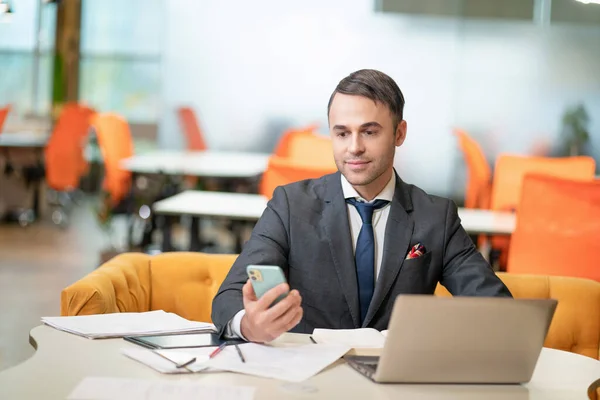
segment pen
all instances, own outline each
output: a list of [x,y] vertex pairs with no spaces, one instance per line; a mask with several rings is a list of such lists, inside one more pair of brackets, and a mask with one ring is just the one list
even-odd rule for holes
[[312,343],[317,344],[317,343],[311,335],[310,337],[310,341],[311,339]]
[[243,363],[245,363],[246,362],[244,357],[240,349],[236,343],[235,346],[235,347],[240,358]]
[[194,372],[187,367],[187,366],[195,362],[196,358],[194,357],[188,361],[180,364],[159,352],[155,350],[153,350],[154,353],[158,355],[162,358],[174,364],[176,368],[184,368],[189,371]]
[[228,342],[223,342],[219,347],[212,352],[209,356],[210,359],[214,358],[217,354],[218,354],[226,347],[227,343]]

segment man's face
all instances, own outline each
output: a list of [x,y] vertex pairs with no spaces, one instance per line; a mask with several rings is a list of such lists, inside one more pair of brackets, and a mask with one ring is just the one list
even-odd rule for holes
[[396,129],[389,107],[362,96],[336,93],[331,105],[329,115],[330,134],[332,139],[334,158],[338,169],[352,186],[367,186],[371,184],[377,184],[378,179],[385,175],[386,180],[391,176],[385,173],[392,170],[396,146],[400,146],[404,140],[406,133],[406,121],[401,121]]

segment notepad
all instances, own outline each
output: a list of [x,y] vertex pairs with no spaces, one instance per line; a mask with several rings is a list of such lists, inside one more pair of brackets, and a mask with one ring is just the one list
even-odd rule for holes
[[54,328],[91,339],[110,338],[115,338],[127,336],[148,336],[165,334],[188,333],[215,332],[215,328],[213,324],[202,322],[190,321],[173,313],[168,313],[162,310],[134,313],[119,313],[58,317],[45,317],[41,319],[43,323]]
[[348,346],[352,349],[352,354],[370,354],[377,355],[379,350],[381,350],[384,346],[387,333],[387,330],[381,332],[372,328],[361,328],[357,329],[314,329],[312,337],[317,343],[334,344],[340,344]]

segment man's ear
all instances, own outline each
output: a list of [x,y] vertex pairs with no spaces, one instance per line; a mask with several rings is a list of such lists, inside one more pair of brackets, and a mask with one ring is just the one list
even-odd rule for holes
[[402,120],[397,126],[395,134],[395,146],[398,147],[402,145],[406,137],[407,131],[407,124],[405,120]]

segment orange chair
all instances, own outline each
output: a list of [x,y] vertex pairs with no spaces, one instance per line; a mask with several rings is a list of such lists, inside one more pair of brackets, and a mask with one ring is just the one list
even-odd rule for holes
[[310,137],[314,136],[318,126],[317,124],[313,124],[305,127],[299,128],[295,128],[287,130],[282,136],[275,148],[273,154],[280,157],[290,157],[290,150],[293,142],[296,138],[305,136]]
[[529,174],[524,178],[518,210],[518,216],[516,229],[511,238],[507,272],[522,274],[537,274],[586,278],[600,282],[600,181],[577,181],[536,174]]
[[300,163],[300,161],[284,157],[271,156],[267,168],[262,177],[259,189],[259,193],[270,199],[276,187],[301,180],[317,178],[337,171],[335,165],[324,165]]
[[52,134],[44,150],[46,183],[52,191],[48,201],[55,207],[52,213],[52,221],[58,225],[64,225],[67,219],[66,211],[71,202],[70,194],[74,192],[79,185],[80,179],[86,172],[87,163],[84,157],[84,142],[90,126],[90,120],[95,111],[91,109],[71,102],[63,107]]
[[520,197],[521,189],[523,178],[527,173],[536,173],[568,179],[579,180],[590,180],[594,179],[596,165],[592,157],[584,156],[555,158],[543,157],[534,157],[504,154],[499,156],[496,162],[493,180],[493,184],[491,204],[491,208],[495,210],[516,210]]
[[206,143],[195,113],[190,107],[180,107],[177,112],[181,126],[185,135],[187,149],[193,151],[202,151],[207,149]]
[[98,139],[98,144],[104,161],[105,175],[103,183],[103,188],[107,193],[109,197],[109,205],[112,207],[117,207],[121,201],[125,199],[130,190],[132,176],[131,172],[120,168],[120,161],[134,155],[134,148],[129,126],[126,120],[119,115],[112,113],[105,113],[95,115],[92,120],[92,124]]
[[479,144],[464,131],[459,129],[455,129],[454,133],[457,137],[459,146],[463,153],[467,168],[467,184],[465,196],[465,208],[472,208],[489,209],[492,185],[492,171]]
[[5,122],[12,106],[9,105],[4,106],[6,107],[0,108],[0,133],[2,132],[3,126]]
[[46,175],[46,181],[50,188],[57,191],[69,191],[75,189],[79,184],[79,180],[85,172],[87,163],[84,158],[84,142],[90,126],[90,120],[94,113],[92,109],[72,103],[64,106],[45,149]]
[[[528,173],[535,173],[575,180],[594,180],[595,168],[595,162],[593,158],[585,156],[557,158],[537,157],[503,154],[497,158],[493,179],[491,205],[491,209],[503,211],[517,210],[523,178]],[[510,240],[510,237],[502,236],[492,236],[491,241],[491,246],[495,253],[499,253],[499,270],[506,270]]]

